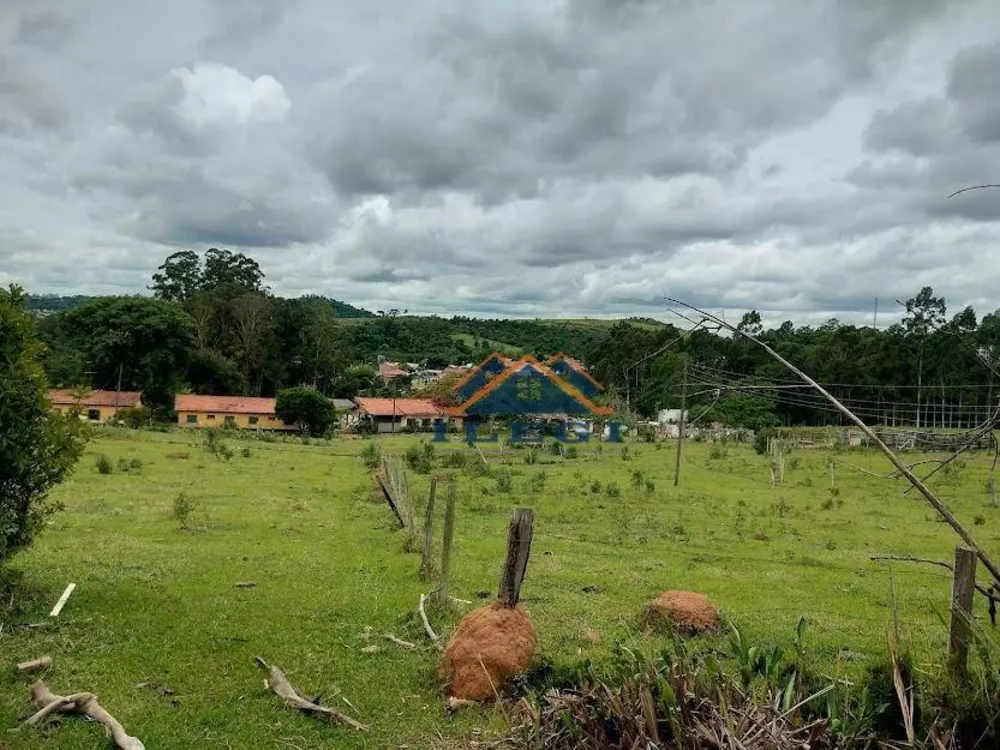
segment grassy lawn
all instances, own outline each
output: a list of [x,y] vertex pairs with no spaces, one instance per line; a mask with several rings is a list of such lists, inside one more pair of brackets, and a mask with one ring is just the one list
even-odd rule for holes
[[[224,748],[426,747],[438,734],[457,738],[500,722],[487,708],[447,718],[434,672],[436,651],[401,651],[382,639],[380,653],[364,654],[366,628],[426,644],[413,614],[420,594],[431,587],[417,578],[419,556],[407,552],[358,455],[365,441],[340,439],[310,444],[226,438],[236,453],[228,463],[206,454],[196,433],[107,433],[93,441],[72,478],[55,493],[65,505],[33,549],[15,558],[8,573],[22,579],[0,613],[0,650],[6,665],[0,677],[0,723],[11,728],[29,708],[25,680],[10,669],[12,663],[49,653],[56,659],[47,680],[57,694],[89,690],[151,749]],[[745,447],[729,447],[727,457],[711,459],[707,444],[687,445],[680,487],[672,486],[674,446],[632,443],[625,461],[620,446],[564,462],[546,453],[539,465],[525,465],[521,451],[510,452],[513,490],[498,492],[496,479],[457,472],[458,502],[453,594],[471,601],[495,593],[511,508],[528,504],[537,514],[533,552],[523,595],[540,635],[539,655],[560,662],[604,654],[616,638],[649,649],[658,641],[638,633],[635,621],[645,601],[666,588],[694,589],[709,594],[756,642],[789,642],[800,615],[809,618],[807,644],[826,673],[855,670],[885,650],[885,632],[892,616],[889,568],[867,559],[874,554],[905,554],[950,561],[957,538],[920,499],[902,495],[903,482],[872,477],[850,466],[885,473],[889,464],[874,452],[835,453],[837,497],[830,492],[826,450],[789,454],[784,484],[771,488],[767,460]],[[948,634],[937,615],[946,611],[951,586],[947,570],[899,563],[892,568],[905,641],[924,666],[941,663]],[[1000,510],[985,507],[989,459],[971,456],[933,484],[987,550],[997,551]],[[263,688],[263,674],[252,661],[256,654],[284,668],[292,683],[372,725],[371,733],[357,736],[286,708]],[[0,748],[87,750],[108,747],[100,727],[70,718],[43,730],[0,735]],[[94,466],[97,454],[142,461],[136,472],[101,475]],[[181,530],[171,511],[181,491],[196,503],[195,530]],[[72,580],[78,588],[56,621],[47,615],[63,588]],[[384,451],[401,454],[415,438],[382,439]],[[434,624],[447,634],[461,615],[437,613]],[[428,476],[410,476],[414,496],[426,498]],[[604,641],[594,646],[582,636],[588,627],[600,632]],[[236,581],[256,581],[255,588],[235,588]]]

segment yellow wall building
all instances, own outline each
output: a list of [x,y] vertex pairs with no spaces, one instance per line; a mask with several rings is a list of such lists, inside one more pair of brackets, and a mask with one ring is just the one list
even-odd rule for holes
[[299,429],[293,424],[287,424],[275,416],[276,399],[232,396],[178,395],[175,399],[175,409],[179,426],[190,428],[230,427],[236,429],[248,429],[290,431]]
[[64,390],[53,390],[48,393],[52,409],[63,414],[69,414],[76,409],[81,419],[94,423],[100,424],[112,421],[119,409],[138,408],[142,406],[141,394],[137,392],[96,390],[87,392],[80,392]]

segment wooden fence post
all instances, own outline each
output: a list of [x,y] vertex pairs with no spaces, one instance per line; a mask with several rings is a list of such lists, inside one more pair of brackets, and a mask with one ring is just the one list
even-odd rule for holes
[[525,577],[533,534],[534,512],[527,508],[516,508],[510,524],[506,557],[498,593],[498,597],[508,609],[515,607],[519,600],[521,586]]
[[436,602],[442,606],[448,603],[448,590],[451,566],[454,531],[455,507],[456,487],[454,483],[450,483],[447,488],[446,509],[443,534],[441,566],[439,585],[436,590]]
[[955,562],[952,591],[949,654],[949,669],[954,679],[964,681],[967,677],[967,660],[969,644],[969,636],[973,599],[975,588],[975,576],[977,561],[977,553],[970,548],[958,546],[955,551]]
[[433,515],[434,511],[437,477],[431,476],[429,495],[426,511],[424,529],[424,537],[422,549],[420,573],[421,578],[425,580],[431,576],[432,570],[433,534]]

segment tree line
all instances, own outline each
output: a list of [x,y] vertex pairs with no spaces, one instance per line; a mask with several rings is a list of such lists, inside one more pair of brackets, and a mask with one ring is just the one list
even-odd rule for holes
[[[979,317],[970,306],[949,317],[945,299],[936,295],[929,286],[904,303],[902,320],[885,328],[849,325],[833,319],[820,326],[796,326],[791,320],[765,331],[757,311],[746,312],[737,329],[759,338],[820,382],[868,423],[900,426],[969,428],[985,420],[997,407],[1000,360],[1000,310]],[[594,374],[640,415],[652,416],[661,408],[679,408],[687,369],[692,419],[704,413],[705,422],[717,419],[733,426],[820,425],[843,424],[843,417],[819,395],[807,388],[758,346],[740,335],[726,336],[703,328],[686,333],[673,326],[650,330],[622,323],[610,332],[607,339],[591,349],[588,359]]]

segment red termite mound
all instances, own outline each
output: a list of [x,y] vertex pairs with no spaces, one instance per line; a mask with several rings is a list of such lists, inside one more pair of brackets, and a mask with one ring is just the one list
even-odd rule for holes
[[463,618],[444,651],[439,669],[439,676],[448,682],[449,695],[456,698],[479,701],[491,700],[505,680],[524,671],[530,663],[537,641],[535,627],[523,608],[508,609],[498,600],[491,605],[474,610]]
[[719,611],[713,602],[704,595],[696,592],[671,590],[663,593],[647,605],[644,619],[647,625],[654,628],[673,628],[684,634],[698,634],[717,629],[721,622]]

